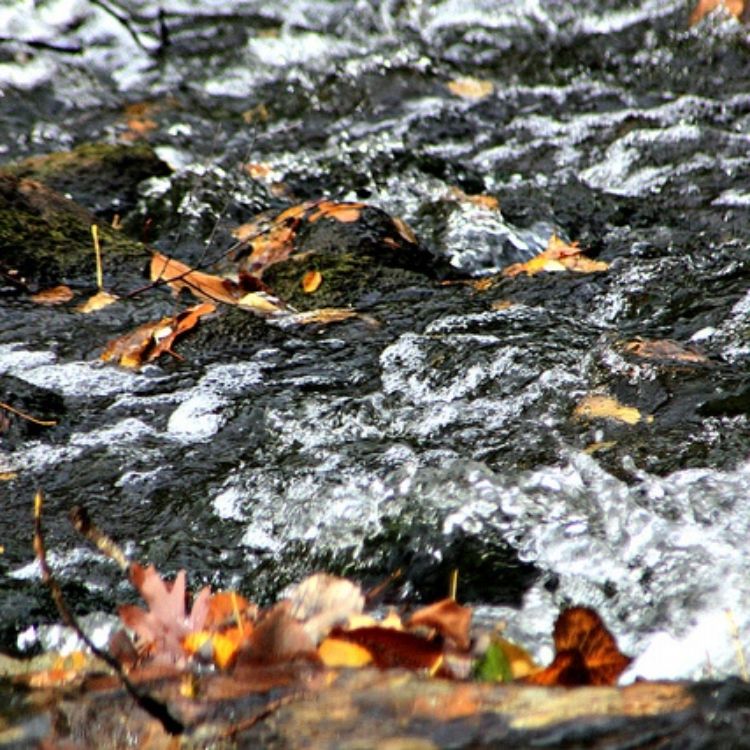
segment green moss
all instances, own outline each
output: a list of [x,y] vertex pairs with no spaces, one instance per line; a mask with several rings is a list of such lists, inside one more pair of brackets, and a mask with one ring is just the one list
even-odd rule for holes
[[[369,256],[357,256],[347,253],[336,255],[325,253],[304,253],[291,256],[288,260],[274,265],[264,273],[264,280],[280,298],[300,310],[306,310],[323,307],[338,307],[357,304],[362,295],[375,287],[381,270]],[[306,293],[302,288],[302,278],[308,271],[318,271],[322,277],[322,283],[314,293]]]
[[[0,171],[0,267],[6,270],[13,270],[31,286],[44,286],[57,283],[94,280],[95,266],[90,224],[98,223],[94,216],[78,205],[40,184],[29,180],[21,180]],[[136,265],[146,257],[145,247],[99,222],[100,240],[106,264],[126,260]]]

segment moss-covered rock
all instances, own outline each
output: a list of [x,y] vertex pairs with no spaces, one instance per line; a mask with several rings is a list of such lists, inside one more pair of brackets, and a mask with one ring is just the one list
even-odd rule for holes
[[116,215],[123,216],[134,208],[138,196],[137,189],[138,184],[149,177],[169,175],[170,169],[147,144],[126,145],[120,144],[87,143],[70,150],[31,157],[8,167],[7,172],[19,177],[37,180],[57,191],[67,195],[96,214],[101,219],[109,221]]
[[[39,182],[0,171],[0,272],[33,289],[61,283],[93,283],[95,276],[95,261],[91,233],[91,225],[99,222],[93,214],[73,201]],[[105,225],[99,225],[99,233],[105,265],[125,261],[131,262],[136,269],[148,256],[143,246]]]

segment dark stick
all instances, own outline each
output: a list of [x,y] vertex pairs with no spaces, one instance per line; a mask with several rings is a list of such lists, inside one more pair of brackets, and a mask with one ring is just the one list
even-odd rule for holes
[[65,602],[62,590],[53,575],[47,561],[46,550],[43,535],[41,518],[43,501],[42,491],[37,491],[34,506],[34,549],[40,564],[43,581],[47,586],[61,618],[87,646],[95,656],[106,663],[115,673],[128,693],[140,708],[159,721],[166,732],[171,735],[178,735],[184,733],[186,726],[171,714],[167,705],[150,694],[141,692],[129,679],[116,659],[106,651],[98,648],[84,632]]

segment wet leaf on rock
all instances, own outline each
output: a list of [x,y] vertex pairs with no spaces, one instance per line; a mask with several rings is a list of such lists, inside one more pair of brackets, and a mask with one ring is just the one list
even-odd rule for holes
[[31,296],[31,300],[37,304],[48,305],[58,305],[70,301],[74,295],[71,289],[65,285],[59,285],[54,287],[40,291]]
[[684,346],[675,341],[667,339],[659,340],[650,340],[638,339],[624,343],[625,352],[645,359],[674,361],[692,364],[706,364],[711,361],[699,351]]
[[178,337],[191,330],[203,316],[213,313],[217,309],[213,303],[206,302],[191,307],[175,316],[164,318],[157,322],[149,322],[110,342],[101,356],[102,361],[116,361],[120,366],[136,369],[166,353],[179,358],[173,347]]
[[119,297],[104,290],[100,290],[87,300],[76,308],[78,312],[87,313],[97,311],[112,304],[117,301]]
[[616,398],[603,394],[588,394],[576,405],[573,414],[576,418],[583,420],[590,420],[603,418],[616,420],[633,426],[642,420],[649,423],[653,421],[653,416],[649,415],[644,417],[637,408],[623,405]]
[[314,293],[321,285],[323,278],[320,272],[316,270],[312,270],[305,273],[301,281],[301,285],[304,292],[308,294]]
[[557,685],[567,686],[590,685],[615,685],[619,677],[632,662],[632,658],[621,653],[614,637],[606,627],[598,613],[588,607],[572,607],[563,611],[556,621],[553,634],[556,654],[552,664],[546,668],[523,679],[527,683],[546,686]]
[[450,92],[456,96],[467,99],[474,100],[480,100],[490,95],[494,90],[494,86],[491,81],[478,79],[474,77],[460,77],[448,82],[447,87]]
[[582,273],[588,273],[606,271],[609,266],[606,262],[593,260],[584,255],[577,242],[568,244],[553,234],[550,238],[547,247],[543,252],[526,262],[513,264],[503,269],[502,274],[508,277],[513,277],[523,273],[532,276],[542,272],[558,272],[567,270]]

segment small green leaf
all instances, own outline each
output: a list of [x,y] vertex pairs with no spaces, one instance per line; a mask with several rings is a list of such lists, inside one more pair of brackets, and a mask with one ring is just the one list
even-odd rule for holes
[[475,667],[474,672],[477,679],[481,681],[494,682],[510,682],[513,678],[512,668],[509,660],[501,644],[493,641]]

